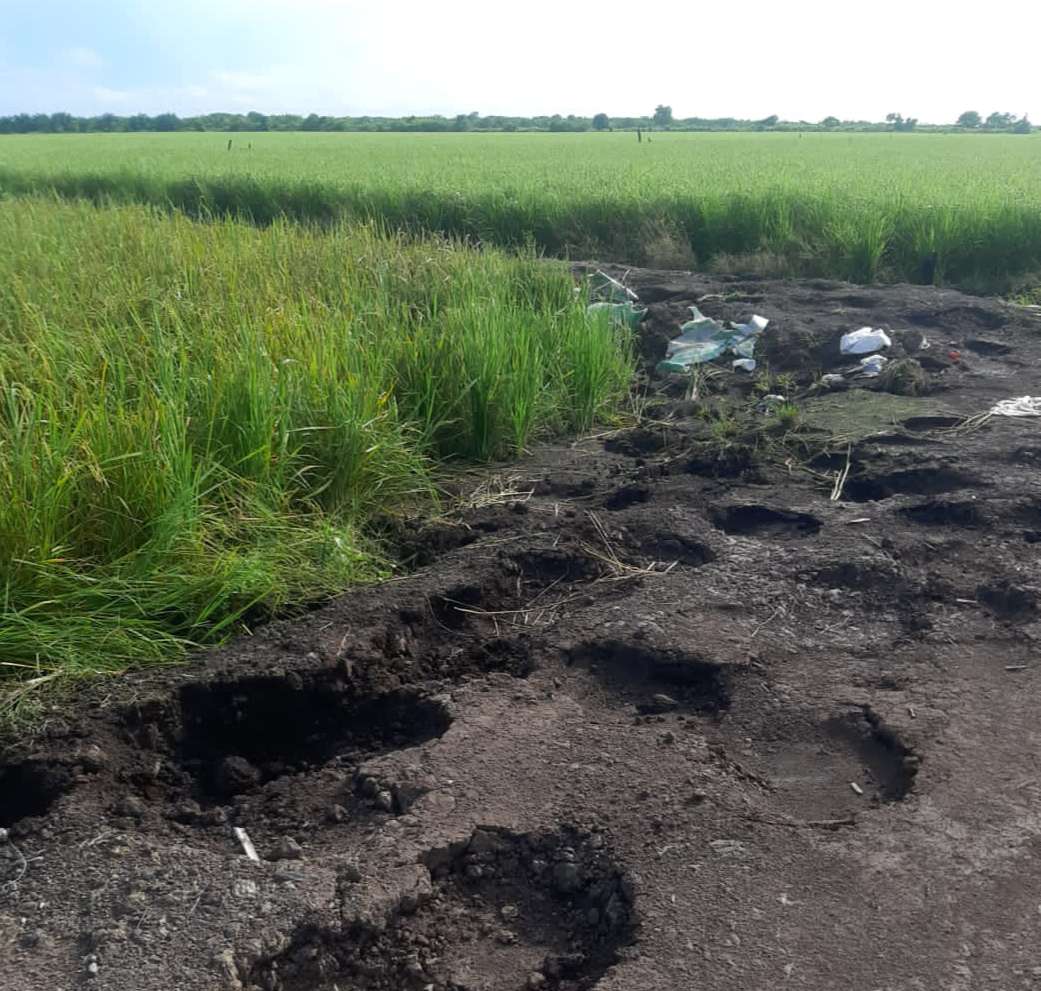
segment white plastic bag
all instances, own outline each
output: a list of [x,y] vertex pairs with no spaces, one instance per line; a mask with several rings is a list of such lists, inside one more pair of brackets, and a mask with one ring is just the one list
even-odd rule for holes
[[842,354],[860,355],[873,353],[890,347],[892,342],[884,330],[867,327],[846,334],[841,338],[840,349]]
[[862,358],[859,364],[861,377],[875,377],[879,375],[888,360],[884,356],[878,355],[873,355]]

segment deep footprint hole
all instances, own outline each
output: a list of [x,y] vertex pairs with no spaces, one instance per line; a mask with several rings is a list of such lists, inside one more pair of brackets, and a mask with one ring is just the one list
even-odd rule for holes
[[816,714],[784,710],[757,727],[741,726],[740,742],[751,736],[776,800],[792,814],[807,820],[851,822],[871,802],[890,803],[902,800],[911,792],[918,769],[918,757],[869,709],[855,708],[820,719]]
[[660,533],[642,541],[639,548],[643,555],[661,564],[670,564],[674,562],[686,567],[697,568],[716,560],[717,555],[709,546],[696,540],[678,534]]
[[590,989],[620,958],[620,951],[635,940],[636,923],[632,886],[600,842],[568,830],[538,834],[519,834],[491,828],[476,830],[467,841],[428,853],[422,860],[431,882],[401,899],[385,928],[359,922],[342,930],[302,928],[286,952],[257,966],[250,976],[254,983],[271,991],[387,991],[410,988],[440,991],[522,991],[535,986],[551,991]]
[[875,788],[878,800],[889,803],[903,800],[912,790],[918,767],[917,760],[908,748],[870,710],[858,710],[829,718],[823,725],[827,734],[847,747],[863,765]]
[[791,537],[809,537],[818,533],[823,525],[819,519],[809,514],[771,508],[763,505],[752,504],[725,507],[711,511],[710,519],[717,528],[730,535],[771,537],[781,539]]
[[545,587],[560,583],[569,583],[594,580],[602,575],[605,570],[603,563],[590,555],[566,548],[548,548],[544,549],[522,551],[511,555],[510,561],[525,582],[537,586]]
[[930,500],[930,501],[901,509],[900,514],[918,524],[928,526],[938,526],[951,525],[965,527],[977,527],[983,522],[983,516],[978,506],[974,502],[962,501]]
[[462,630],[470,625],[473,610],[484,604],[485,596],[481,588],[474,584],[465,584],[452,587],[441,594],[430,597],[430,607],[436,621],[441,625],[451,630]]
[[843,498],[848,501],[861,502],[882,500],[899,494],[922,495],[937,495],[961,489],[979,486],[980,482],[976,476],[950,468],[935,466],[922,466],[877,474],[865,474],[849,478],[843,490]]
[[729,708],[731,700],[729,680],[722,666],[697,656],[677,651],[664,651],[623,642],[609,640],[586,643],[571,651],[568,661],[587,668],[607,687],[631,701],[642,714],[660,713],[675,709],[708,714],[718,713]]
[[390,751],[413,746],[444,734],[452,720],[443,704],[409,691],[356,697],[346,682],[305,676],[301,678],[261,677],[184,686],[180,694],[181,733],[176,757],[182,769],[193,779],[198,800],[206,804],[220,804],[284,775],[306,771],[336,760],[350,764]]
[[73,781],[71,773],[67,768],[46,761],[28,760],[0,767],[0,828],[11,828],[23,820],[46,816],[58,799],[72,788]]
[[651,499],[650,489],[644,486],[628,485],[617,490],[607,497],[604,503],[606,509],[612,511],[621,511],[634,505],[646,503]]

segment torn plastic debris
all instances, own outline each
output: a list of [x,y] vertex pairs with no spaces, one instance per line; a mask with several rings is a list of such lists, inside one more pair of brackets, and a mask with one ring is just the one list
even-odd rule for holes
[[647,313],[647,309],[634,306],[631,302],[594,302],[587,306],[587,315],[592,316],[599,313],[606,313],[611,323],[620,326],[634,328],[643,320]]
[[647,310],[634,305],[638,300],[637,294],[617,280],[609,276],[601,270],[597,270],[594,274],[588,277],[590,303],[587,307],[587,315],[607,312],[609,321],[615,325],[634,329],[647,314]]
[[618,303],[634,302],[638,301],[638,295],[621,282],[609,276],[601,270],[597,271],[588,277],[590,298],[599,302]]
[[846,379],[842,374],[834,373],[829,373],[821,376],[821,384],[828,388],[836,388],[846,384]]
[[769,394],[762,397],[756,406],[756,411],[762,414],[770,415],[776,411],[778,407],[786,404],[787,400],[784,396],[776,394]]
[[872,355],[861,359],[859,363],[859,373],[860,377],[875,377],[879,375],[888,361],[888,359],[880,355]]
[[757,366],[756,360],[751,358],[741,358],[733,361],[732,366],[735,370],[739,370],[751,373],[755,371]]
[[884,330],[867,327],[843,335],[840,342],[840,350],[842,354],[860,355],[873,353],[890,347],[892,342]]
[[696,306],[691,306],[692,320],[681,326],[681,335],[668,343],[666,357],[657,367],[659,372],[685,372],[692,366],[709,362],[728,352],[732,352],[740,358],[752,359],[758,339],[770,322],[765,318],[755,315],[746,323],[727,326],[702,314]]
[[1024,396],[1000,401],[990,410],[990,415],[996,415],[1014,417],[1041,417],[1041,397]]

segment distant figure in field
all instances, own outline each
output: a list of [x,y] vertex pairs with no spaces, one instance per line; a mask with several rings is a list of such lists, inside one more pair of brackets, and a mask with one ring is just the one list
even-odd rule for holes
[[232,149],[232,139],[229,139],[228,142],[227,146],[227,150],[229,153]]
[[640,128],[637,128],[637,131],[638,143],[642,143],[642,132]]

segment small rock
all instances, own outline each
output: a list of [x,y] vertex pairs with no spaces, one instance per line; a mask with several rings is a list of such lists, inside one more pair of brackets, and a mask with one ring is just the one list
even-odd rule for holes
[[283,836],[275,845],[267,858],[272,861],[287,860],[298,860],[303,858],[303,850],[299,843],[293,838],[289,836]]
[[216,786],[223,795],[234,795],[249,791],[259,785],[261,778],[260,771],[244,758],[239,756],[232,755],[224,758],[219,765],[216,776]]
[[581,878],[577,867],[574,863],[563,862],[556,865],[553,872],[553,883],[557,891],[563,894],[570,894],[580,889],[582,885]]
[[92,977],[96,977],[99,972],[99,965],[96,961],[92,961],[87,964],[86,970],[89,976]]
[[37,947],[42,941],[42,934],[37,930],[32,930],[21,935],[19,942],[22,947],[28,949]]
[[109,761],[107,753],[96,745],[90,745],[80,757],[80,764],[87,772],[98,772],[104,769],[107,765]]
[[674,699],[666,694],[660,693],[652,696],[652,702],[659,707],[659,711],[664,711],[677,708],[679,703]]
[[339,875],[345,882],[356,883],[361,881],[363,876],[358,864],[348,863],[343,866],[340,870]]
[[502,945],[514,945],[517,941],[517,935],[509,929],[503,929],[498,932],[495,939]]
[[660,735],[659,740],[663,745],[670,745],[676,742],[676,735],[671,731],[666,731]]
[[358,789],[363,796],[370,798],[374,798],[380,793],[381,789],[380,785],[377,779],[372,777],[366,777],[361,780]]
[[547,982],[547,978],[542,974],[538,972],[534,972],[527,978],[527,989],[539,989],[544,987]]
[[347,809],[341,805],[333,805],[328,814],[328,818],[330,822],[339,823],[345,821],[349,816]]
[[375,799],[375,803],[377,807],[387,812],[392,812],[394,807],[394,800],[391,791],[384,790],[377,793]]
[[500,915],[504,921],[512,921],[519,917],[519,910],[516,905],[509,904],[503,906],[500,911]]
[[467,849],[470,854],[481,855],[496,855],[508,845],[501,835],[492,830],[479,829],[474,832]]
[[252,898],[257,896],[259,889],[257,883],[249,879],[240,878],[236,880],[233,885],[233,894],[238,898]]
[[141,819],[145,814],[146,808],[144,802],[136,796],[132,795],[127,795],[118,802],[116,811],[120,815],[136,819]]

